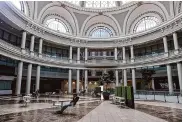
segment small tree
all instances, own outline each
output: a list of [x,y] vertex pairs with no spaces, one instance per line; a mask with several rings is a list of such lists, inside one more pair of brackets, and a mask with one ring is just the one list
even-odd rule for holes
[[111,83],[114,83],[115,77],[114,76],[114,72],[112,70],[108,71],[108,72],[103,74],[100,79],[99,82],[100,85],[104,85],[106,82],[106,91],[107,89],[107,85]]
[[154,70],[147,69],[143,69],[140,71],[142,75],[142,79],[144,83],[144,88],[146,89],[148,84],[149,84],[152,79],[152,75],[156,73],[155,72]]

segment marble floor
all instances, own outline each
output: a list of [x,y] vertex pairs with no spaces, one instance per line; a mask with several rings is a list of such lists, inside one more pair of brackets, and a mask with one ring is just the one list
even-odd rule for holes
[[68,107],[64,112],[64,114],[60,114],[56,113],[61,109],[57,107],[53,107],[52,100],[71,100],[72,96],[68,95],[63,97],[41,97],[38,99],[32,99],[30,104],[26,107],[21,107],[23,106],[17,102],[22,98],[16,97],[6,96],[0,97],[0,122],[181,122],[182,120],[182,107],[181,109],[182,104],[168,103],[161,102],[155,101],[135,101],[135,109],[131,109],[126,107],[121,108],[117,105],[111,104],[111,101],[102,101],[98,98],[93,98],[89,96],[80,96],[80,99],[75,107]]
[[111,104],[111,102],[109,101],[104,101],[97,107],[85,116],[78,121],[79,122],[167,122],[167,121],[142,112],[132,109],[124,108],[120,108],[116,105]]

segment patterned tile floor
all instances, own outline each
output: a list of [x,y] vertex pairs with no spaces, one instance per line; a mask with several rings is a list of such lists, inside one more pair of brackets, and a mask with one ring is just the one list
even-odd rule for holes
[[34,99],[31,104],[27,107],[21,107],[21,105],[16,103],[21,99],[16,97],[0,97],[0,122],[78,122],[133,122],[182,122],[182,113],[181,104],[166,103],[155,101],[156,102],[148,101],[135,101],[135,109],[123,108],[119,108],[119,106],[111,104],[111,101],[105,101],[101,103],[99,99],[97,99],[85,96],[85,97],[81,96],[79,101],[75,107],[70,107],[64,111],[63,115],[55,113],[60,109],[58,108],[53,108],[50,100],[66,99],[70,99],[72,96],[66,96],[63,98],[44,98]]

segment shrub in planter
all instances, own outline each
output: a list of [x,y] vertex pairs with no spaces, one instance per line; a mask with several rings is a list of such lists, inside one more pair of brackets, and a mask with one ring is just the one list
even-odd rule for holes
[[109,97],[110,93],[105,91],[103,93],[104,100],[109,100]]

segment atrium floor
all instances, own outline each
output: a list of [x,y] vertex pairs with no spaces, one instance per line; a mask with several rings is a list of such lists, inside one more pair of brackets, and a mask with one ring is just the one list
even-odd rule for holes
[[126,107],[121,108],[117,105],[111,104],[111,101],[101,101],[97,98],[86,97],[80,96],[80,99],[76,106],[67,108],[62,115],[56,113],[60,108],[53,107],[52,100],[60,100],[58,99],[66,100],[70,100],[72,96],[65,96],[61,98],[43,98],[35,99],[26,107],[22,107],[18,102],[20,98],[15,97],[11,97],[5,96],[7,97],[0,97],[0,122],[178,122],[182,121],[182,107],[181,109],[182,104],[170,103],[146,101],[135,101],[135,109],[130,109]]

